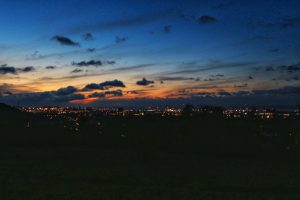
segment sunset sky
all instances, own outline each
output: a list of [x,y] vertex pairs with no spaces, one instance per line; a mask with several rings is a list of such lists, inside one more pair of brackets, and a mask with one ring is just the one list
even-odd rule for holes
[[18,105],[63,105],[82,104],[94,106],[119,105],[140,105],[190,102],[196,104],[239,105],[300,105],[300,0],[266,0],[262,1],[216,0],[209,1],[175,0],[112,0],[108,1],[76,0],[63,1],[29,0],[0,0],[0,102]]

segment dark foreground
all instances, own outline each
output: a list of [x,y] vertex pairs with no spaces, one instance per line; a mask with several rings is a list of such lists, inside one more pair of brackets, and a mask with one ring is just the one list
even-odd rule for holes
[[0,146],[0,200],[30,200],[57,199],[61,200],[120,199],[190,199],[251,199],[256,200],[265,199],[300,199],[300,149],[298,143],[300,124],[297,120],[226,120],[218,116],[170,117],[165,118],[151,117],[98,117],[77,119],[79,123],[78,130],[70,129],[74,125],[62,119],[51,120],[23,113],[1,112]]

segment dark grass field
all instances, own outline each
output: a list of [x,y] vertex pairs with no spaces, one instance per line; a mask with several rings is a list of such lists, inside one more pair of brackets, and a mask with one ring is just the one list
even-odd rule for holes
[[[165,118],[155,117],[100,117],[82,118],[77,121],[80,123],[78,131],[71,130],[72,124],[62,119],[51,120],[38,116],[29,115],[25,113],[7,111],[1,113],[0,154],[0,200],[28,200],[57,199],[61,200],[102,199],[211,199],[273,199],[300,199],[300,152],[297,142],[300,129],[299,121],[295,120],[226,120],[217,116],[169,117]],[[265,136],[260,133],[265,132],[276,132],[277,136]],[[26,126],[30,121],[30,127]]]

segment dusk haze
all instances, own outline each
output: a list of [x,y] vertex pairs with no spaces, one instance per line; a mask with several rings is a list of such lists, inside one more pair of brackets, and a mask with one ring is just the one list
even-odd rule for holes
[[[79,104],[100,107],[117,104],[134,105],[146,105],[154,100],[165,101],[166,105],[183,98],[187,102],[191,101],[195,104],[216,104],[224,106],[294,106],[299,105],[300,45],[299,35],[300,31],[299,2],[295,0],[283,1],[270,0],[262,1],[166,1],[47,1],[13,1],[1,1],[0,14],[1,33],[0,44],[0,101],[18,106],[69,105]],[[91,84],[101,84],[111,81],[111,85],[88,88]],[[121,81],[123,85],[114,85],[114,80]],[[64,94],[56,94],[60,90],[66,90]]]
[[0,200],[224,200],[300,200],[300,0],[91,0],[0,0]]

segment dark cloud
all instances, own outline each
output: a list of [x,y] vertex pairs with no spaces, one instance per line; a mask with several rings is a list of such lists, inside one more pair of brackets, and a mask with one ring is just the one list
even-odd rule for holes
[[219,94],[217,95],[226,96],[231,96],[231,93],[225,91],[221,91],[217,93]]
[[120,90],[111,90],[113,91],[99,92],[95,92],[88,96],[88,97],[93,98],[93,97],[104,98],[108,96],[112,96],[116,97],[119,96],[123,96],[123,92]]
[[[183,96],[192,98],[197,97],[210,97],[210,104],[230,105],[237,106],[242,106],[246,104],[249,105],[256,106],[260,105],[260,106],[283,105],[295,105],[299,104],[300,98],[300,86],[287,86],[281,88],[271,89],[259,90],[245,91],[229,92],[225,91],[213,92],[194,92],[191,90],[186,90],[178,91],[177,96]],[[176,96],[176,94],[173,95]],[[204,100],[206,99],[201,99]]]
[[23,68],[18,68],[11,66],[9,66],[5,64],[3,65],[1,65],[0,68],[0,74],[18,74],[16,73],[21,72],[25,73],[34,71],[36,69],[32,66],[28,66]]
[[154,81],[147,80],[146,78],[141,79],[143,80],[138,80],[136,83],[137,85],[146,86],[154,83]]
[[73,69],[75,70],[71,71],[71,73],[79,73],[83,71],[84,70],[78,69]]
[[68,87],[57,89],[59,90],[52,92],[55,94],[60,96],[63,95],[67,95],[75,93],[77,90],[78,92],[77,88],[76,88],[72,86],[68,86]]
[[98,97],[99,98],[104,98],[106,96],[105,93],[106,92],[95,92],[93,93],[87,97],[92,98]]
[[271,80],[277,84],[281,81],[293,82],[297,82],[300,76],[300,63],[296,63],[296,64],[287,65],[271,66],[254,68],[255,71],[264,71],[270,73],[272,73],[273,78],[272,76]]
[[286,79],[286,81],[290,82],[295,81],[296,81],[296,82],[300,80],[300,75],[298,76],[294,76]]
[[290,65],[286,65],[280,66],[277,68],[281,71],[285,71],[291,73],[297,72],[300,71],[300,63],[296,63],[298,64]]
[[90,61],[73,62],[72,63],[73,66],[84,67],[90,66],[94,66],[96,67],[101,66],[107,64],[107,65],[111,65],[115,64],[115,61],[107,61],[93,60],[88,60]]
[[[244,107],[245,105],[259,107],[270,107],[295,106],[299,104],[300,96],[300,86],[288,86],[282,88],[259,90],[231,92],[224,91],[212,92],[194,92],[191,90],[183,90],[174,95],[172,98],[159,98],[153,99],[143,98],[127,99],[105,100],[104,96],[122,96],[123,92],[120,90],[100,92],[90,95],[90,97],[102,97],[100,100],[90,104],[90,106],[113,107],[117,106],[128,107],[132,107],[159,106],[171,105],[179,107],[187,103],[190,103],[196,105],[219,105],[227,107]],[[13,94],[5,89],[8,87],[5,87],[1,90],[0,101],[14,105],[34,106],[57,105],[72,105],[69,101],[76,100],[80,100],[85,99],[84,95],[78,94],[76,93],[77,89],[69,85],[68,87],[59,89],[55,91],[31,93],[25,93]],[[181,95],[187,98],[173,98]],[[132,91],[132,94],[139,94],[139,92]]]
[[87,85],[83,88],[83,91],[94,90],[103,90],[105,89],[101,86],[99,85],[101,84],[91,83]]
[[270,66],[268,67],[267,68],[266,66],[265,71],[275,71],[274,67]]
[[50,69],[48,70],[54,69],[57,67],[55,66],[46,66],[45,69]]
[[175,107],[182,108],[182,106],[189,103],[197,106],[214,105],[212,106],[218,105],[226,107],[241,107],[270,108],[294,108],[299,105],[299,101],[300,95],[290,95],[255,95],[250,92],[246,91],[242,91],[229,95],[231,96],[225,96],[211,95],[211,93],[207,93],[203,92],[189,97],[184,95],[185,98],[176,98],[178,97],[177,93],[173,98],[157,98],[153,99],[145,98],[121,99],[100,100],[92,103],[91,102],[90,106],[101,107],[117,107],[121,106],[125,108],[143,108],[151,106],[163,108],[167,105],[171,105]]
[[111,81],[106,81],[98,84],[94,83],[89,84],[84,87],[83,90],[83,91],[96,90],[106,90],[110,88],[117,87],[121,87],[125,88],[126,87],[124,83],[121,81],[116,79]]
[[89,66],[102,66],[103,64],[103,62],[99,60],[92,60],[88,61],[74,62],[72,62],[73,67],[74,66],[82,67]]
[[277,48],[273,48],[275,49],[270,49],[269,52],[274,53],[279,52],[281,50]]
[[3,96],[0,98],[3,102],[16,105],[19,104],[27,106],[32,105],[36,106],[55,105],[69,105],[71,100],[81,100],[85,98],[84,95],[74,93],[78,90],[73,86],[69,86],[65,88],[61,88],[55,91],[38,92],[30,93],[24,93],[12,94],[5,96]]
[[297,64],[287,65],[283,65],[275,67],[273,66],[262,67],[254,68],[259,71],[259,70],[263,70],[269,72],[280,72],[285,73],[283,72],[291,73],[295,73],[300,71],[300,63],[295,63]]
[[81,45],[77,42],[75,42],[69,38],[63,36],[55,35],[57,36],[53,36],[52,39],[52,40],[56,41],[62,45],[71,46],[79,46]]
[[105,88],[118,87],[125,87],[124,83],[121,81],[116,79],[111,81],[106,81],[99,84],[101,86]]
[[105,95],[120,96],[123,96],[123,92],[120,90],[115,90],[111,91],[107,91],[106,90]]
[[168,33],[170,33],[172,30],[172,26],[170,25],[166,25],[165,27],[164,25],[163,32]]
[[117,36],[115,40],[115,43],[118,44],[126,42],[128,39],[128,37],[123,37]]
[[17,72],[16,68],[14,67],[8,66],[5,64],[6,65],[1,65],[0,68],[0,74],[16,74]]
[[206,15],[202,16],[198,18],[198,22],[201,24],[211,24],[217,21],[215,17],[210,16]]
[[30,72],[35,71],[35,68],[32,66],[27,66],[27,67],[20,69],[19,70],[19,71],[24,72]]
[[290,86],[285,87],[276,89],[262,90],[253,90],[252,93],[258,95],[295,95],[300,96],[300,87]]
[[82,35],[82,38],[87,41],[95,40],[95,37],[90,33],[86,33]]
[[300,76],[298,77],[293,77],[292,79],[295,81],[299,81],[300,80]]

